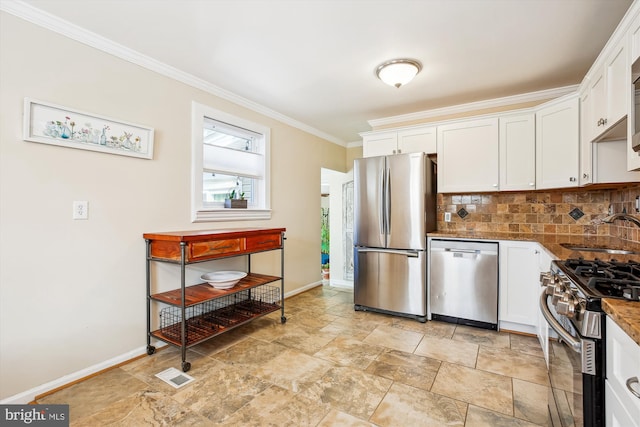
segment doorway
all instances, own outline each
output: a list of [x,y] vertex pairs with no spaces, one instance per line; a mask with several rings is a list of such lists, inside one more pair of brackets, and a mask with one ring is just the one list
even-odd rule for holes
[[353,288],[353,172],[344,173],[329,169],[321,168],[321,228],[320,232],[321,238],[320,258],[323,283],[331,286]]

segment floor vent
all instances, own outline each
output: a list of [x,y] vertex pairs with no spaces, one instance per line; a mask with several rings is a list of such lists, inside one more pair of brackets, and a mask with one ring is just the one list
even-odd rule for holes
[[168,384],[175,388],[179,388],[195,380],[194,378],[182,372],[175,368],[169,368],[155,375],[157,377]]

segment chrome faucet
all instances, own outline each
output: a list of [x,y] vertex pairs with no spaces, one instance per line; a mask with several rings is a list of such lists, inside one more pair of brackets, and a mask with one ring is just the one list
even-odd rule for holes
[[640,220],[637,218],[631,215],[624,213],[617,213],[598,220],[596,221],[599,223],[606,223],[610,224],[617,220],[626,220],[631,222],[637,226],[640,227]]

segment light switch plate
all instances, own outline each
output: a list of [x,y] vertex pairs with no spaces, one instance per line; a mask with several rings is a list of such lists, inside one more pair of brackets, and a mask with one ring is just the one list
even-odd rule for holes
[[445,212],[444,215],[444,221],[446,222],[450,222],[451,220],[451,212]]

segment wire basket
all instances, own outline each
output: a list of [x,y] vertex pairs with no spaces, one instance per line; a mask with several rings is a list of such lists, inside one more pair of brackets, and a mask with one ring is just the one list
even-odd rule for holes
[[[190,344],[212,336],[226,329],[239,325],[259,316],[275,311],[280,308],[280,289],[272,286],[262,286],[241,291],[185,308],[185,318],[186,342]],[[181,332],[182,316],[180,307],[173,306],[164,308],[160,312],[160,332],[169,339],[181,342]]]

